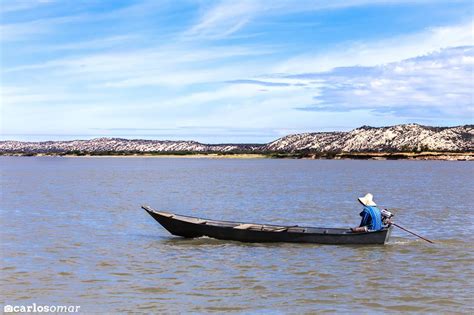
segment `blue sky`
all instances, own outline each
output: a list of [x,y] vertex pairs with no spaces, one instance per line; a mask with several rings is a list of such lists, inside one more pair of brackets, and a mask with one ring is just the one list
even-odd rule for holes
[[458,125],[474,123],[474,56],[473,5],[470,1],[372,1],[366,0],[324,1],[245,1],[167,1],[163,0],[107,1],[1,0],[0,40],[1,50],[1,139],[32,140],[113,137],[165,139],[191,139],[209,143],[232,142],[266,142],[290,133],[352,129],[364,125],[380,126],[414,122],[429,125]]

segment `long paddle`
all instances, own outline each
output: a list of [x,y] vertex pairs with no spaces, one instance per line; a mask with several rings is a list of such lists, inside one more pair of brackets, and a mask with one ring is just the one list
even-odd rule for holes
[[395,223],[390,223],[393,225],[405,231],[422,239],[428,242],[433,244],[434,242],[419,235]]

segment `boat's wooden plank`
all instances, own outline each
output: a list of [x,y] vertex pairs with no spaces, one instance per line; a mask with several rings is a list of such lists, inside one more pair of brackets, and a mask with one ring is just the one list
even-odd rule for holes
[[262,231],[277,232],[282,232],[287,231],[289,227],[277,226],[263,226]]
[[234,229],[249,230],[255,230],[269,232],[282,232],[286,231],[290,228],[289,227],[279,226],[272,226],[253,224],[241,224],[233,227]]
[[175,216],[174,214],[165,212],[160,212],[156,211],[154,212],[160,215],[165,217],[172,218]]
[[172,218],[182,221],[197,224],[204,224],[208,221],[198,218],[191,217],[181,216],[176,215]]
[[290,227],[286,230],[289,232],[298,233],[305,233],[307,229],[306,228],[298,227]]
[[245,230],[249,229],[257,229],[261,230],[263,226],[262,225],[252,224],[241,224],[232,228],[237,229]]
[[223,227],[232,227],[232,228],[239,225],[241,224],[239,223],[225,221],[222,221],[208,220],[206,224],[211,225]]

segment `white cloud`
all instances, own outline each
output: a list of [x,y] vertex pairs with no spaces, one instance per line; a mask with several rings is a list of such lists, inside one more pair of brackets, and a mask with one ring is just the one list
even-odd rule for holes
[[412,34],[399,36],[373,42],[349,42],[343,43],[332,49],[323,53],[313,54],[308,53],[293,57],[275,66],[274,73],[290,73],[319,72],[328,71],[336,67],[353,66],[371,66],[385,64],[423,55],[443,48],[470,45],[474,45],[474,38],[473,34],[474,24],[473,20],[469,22],[457,25],[450,26],[429,28],[424,31]]
[[[447,119],[474,119],[473,93],[474,89],[474,46],[443,49],[438,52],[387,64],[368,67],[350,67],[336,68],[327,72],[322,72],[274,76],[268,75],[233,81],[221,89],[197,93],[170,100],[169,104],[173,106],[199,106],[217,104],[215,112],[206,111],[206,119],[210,123],[228,112],[231,118],[239,117],[246,122],[257,123],[244,117],[254,117],[262,126],[271,127],[277,122],[281,123],[288,117],[298,116],[301,121],[308,121],[309,115],[291,113],[295,109],[299,109],[303,112],[313,111],[318,115],[352,113],[364,111],[366,116],[376,117],[381,115],[401,119]],[[265,116],[261,113],[272,113]]]
[[324,73],[319,73],[296,75],[297,78],[319,78],[324,80],[320,95],[315,98],[314,105],[301,108],[306,110],[317,111],[347,111],[364,109],[383,114],[390,114],[400,117],[424,118],[443,117],[474,118],[474,107],[473,100],[474,82],[473,78],[474,68],[474,45],[455,48],[449,48],[428,55],[379,66],[371,67],[347,67]]
[[[106,21],[110,23],[127,19],[141,19],[153,12],[156,17],[163,5],[163,1],[143,0],[129,3],[119,4],[112,10],[108,11],[100,10],[93,12],[85,10],[88,7],[100,6],[102,2],[83,3],[79,1],[51,1],[47,0],[17,1],[13,0],[7,3],[3,0],[0,5],[1,12],[10,22],[0,24],[0,40],[5,43],[12,42],[26,41],[40,38],[47,42],[54,36],[69,27],[80,26],[87,30],[89,25],[96,22],[103,23]],[[34,10],[48,5],[51,6],[51,14],[41,15],[36,15]],[[74,14],[68,15],[61,15],[61,12],[75,12]],[[16,11],[27,11],[27,15],[20,19],[22,12]]]
[[222,2],[208,10],[201,18],[199,22],[190,29],[186,34],[189,37],[194,37],[198,36],[202,37],[219,38],[232,34],[240,29],[255,15],[260,11],[260,5],[257,1],[245,0],[241,1],[228,1]]
[[351,7],[371,5],[380,5],[389,4],[393,5],[405,3],[416,3],[431,2],[428,0],[337,0],[328,1],[324,0],[300,0],[296,1],[280,0],[266,1],[268,0],[221,0],[215,5],[204,8],[203,13],[198,20],[184,35],[190,39],[197,38],[221,39],[239,31],[254,20],[260,19],[266,16],[276,16],[302,12],[339,9]]
[[4,42],[11,41],[21,41],[33,38],[39,35],[46,35],[66,24],[85,21],[88,17],[84,15],[75,15],[73,16],[65,16],[50,18],[30,20],[30,21],[16,23],[2,24],[0,26],[0,41]]
[[3,0],[1,4],[1,10],[3,14],[13,12],[33,9],[42,6],[50,4],[54,2],[53,0]]
[[[82,56],[63,58],[42,63],[26,65],[3,69],[3,73],[11,75],[16,73],[41,72],[48,73],[48,80],[56,79],[60,82],[72,84],[74,82],[90,86],[107,87],[174,86],[186,87],[186,85],[230,80],[246,76],[256,75],[269,69],[264,62],[259,62],[252,59],[266,55],[272,52],[272,47],[233,46],[200,48],[177,44],[168,46],[161,46],[118,53],[92,53]],[[242,56],[250,59],[245,62],[241,61]]]

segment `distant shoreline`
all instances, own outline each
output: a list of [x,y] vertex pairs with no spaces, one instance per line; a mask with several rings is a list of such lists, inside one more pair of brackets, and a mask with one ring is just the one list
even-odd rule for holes
[[473,160],[474,148],[474,125],[468,125],[452,127],[433,127],[414,124],[405,124],[386,127],[375,127],[363,126],[347,132],[322,132],[293,134],[284,136],[268,143],[236,143],[206,144],[191,140],[155,140],[111,138],[100,138],[85,140],[29,142],[15,141],[0,141],[0,155],[14,155],[37,156],[41,155],[64,156],[117,156],[219,158],[232,158],[236,159],[253,158],[327,159],[354,159],[379,160],[384,159],[399,160],[403,159],[414,160]]
[[319,153],[301,153],[297,152],[293,153],[278,152],[274,153],[190,153],[181,154],[163,153],[134,153],[132,154],[119,152],[112,154],[108,151],[107,154],[93,153],[83,153],[79,154],[61,153],[2,153],[0,156],[39,157],[57,157],[80,158],[177,158],[214,159],[313,159],[336,160],[430,160],[453,161],[474,161],[474,152],[383,152],[367,152]]

